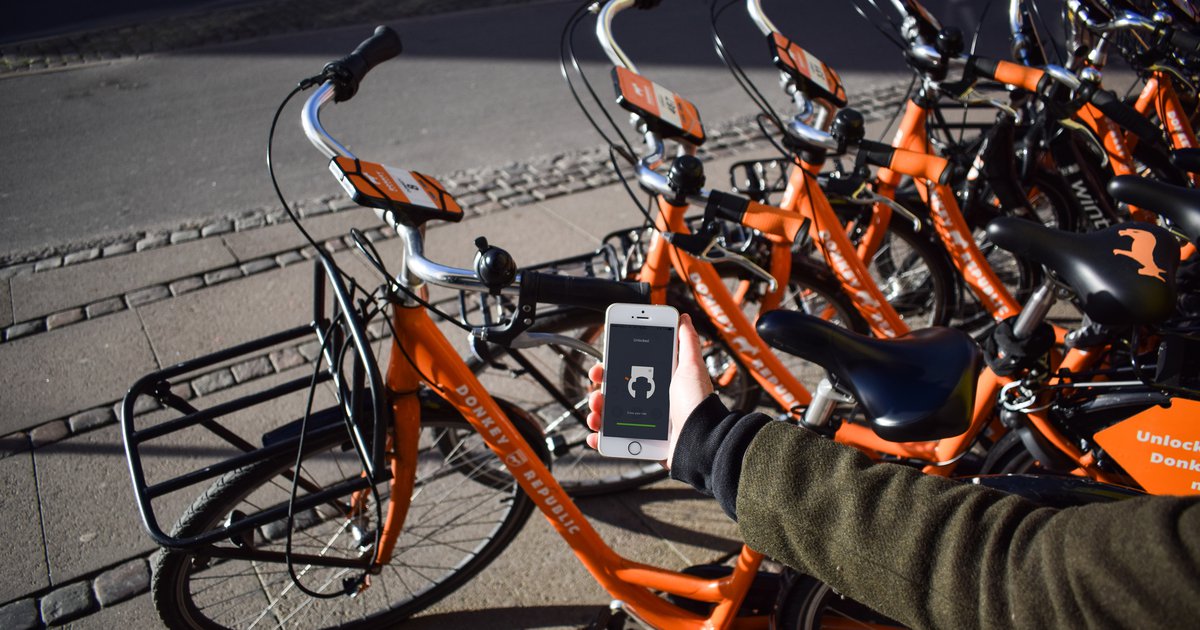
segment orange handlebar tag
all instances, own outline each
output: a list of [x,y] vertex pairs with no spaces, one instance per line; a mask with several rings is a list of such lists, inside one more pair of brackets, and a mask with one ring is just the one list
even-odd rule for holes
[[428,175],[346,157],[337,157],[330,161],[330,170],[353,200],[362,206],[392,211],[397,221],[407,225],[419,225],[432,219],[454,222],[461,220],[463,213],[461,208],[440,182]]
[[666,138],[680,138],[697,145],[702,144],[705,139],[705,134],[696,108],[693,104],[667,89],[645,78],[622,67],[615,67],[613,71],[615,85],[618,96],[617,102],[624,108],[644,118],[653,131]]
[[773,63],[796,81],[800,89],[811,97],[827,99],[836,107],[844,107],[849,102],[839,76],[833,69],[805,50],[779,33],[773,33],[768,39]]

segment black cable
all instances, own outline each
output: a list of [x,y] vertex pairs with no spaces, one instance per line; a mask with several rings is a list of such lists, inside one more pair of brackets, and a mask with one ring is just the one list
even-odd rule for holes
[[897,104],[893,114],[889,123],[878,137],[878,141],[883,142],[890,133],[893,127],[897,122],[904,111],[916,85],[917,75],[914,73],[911,77],[904,96]]
[[645,217],[647,224],[653,226],[655,222],[647,208],[643,205],[635,192],[629,184],[625,176],[616,160],[616,148],[610,145],[609,152],[610,162],[624,188],[641,214]]
[[616,144],[602,128],[585,105],[572,80],[567,65],[568,58],[572,68],[584,85],[596,105],[620,140],[631,158],[635,153],[629,141],[614,120],[595,91],[579,63],[575,48],[575,33],[578,26],[586,16],[589,8],[593,3],[589,1],[577,8],[565,26],[560,36],[559,51],[560,71],[576,103],[596,132],[611,146]]
[[[1029,0],[1033,8],[1032,10],[1035,17],[1040,24],[1043,33],[1049,33],[1050,31],[1044,18],[1035,1]],[[1065,61],[1066,56],[1064,52],[1060,50],[1056,39],[1051,38],[1051,43],[1054,49],[1056,58],[1062,63]],[[1045,55],[1044,46],[1041,54]],[[1038,38],[1039,43],[1042,41]]]
[[719,57],[730,71],[739,85],[761,111],[771,117],[779,128],[784,128],[781,119],[767,99],[748,76],[725,46],[719,32],[719,22],[721,15],[739,0],[729,0],[718,9],[719,0],[711,0],[709,7],[710,25],[713,43]]
[[[330,599],[346,596],[345,589],[329,593],[316,592],[304,586],[296,572],[292,556],[293,539],[295,516],[294,509],[300,479],[302,475],[302,464],[304,452],[304,443],[307,432],[307,424],[311,415],[321,363],[319,359],[314,362],[314,367],[307,395],[305,412],[301,420],[296,459],[290,490],[286,523],[285,561],[291,581],[303,593],[316,599]],[[375,501],[377,523],[375,543],[373,547],[377,552],[382,538],[382,509],[380,497],[373,477],[366,473],[368,469],[365,465],[364,453],[358,452],[364,473],[368,475],[368,483]],[[339,313],[331,322],[325,333],[318,357],[323,356],[333,336],[333,329],[340,325],[345,313]],[[360,580],[364,580],[370,571],[371,562],[367,562]],[[338,366],[351,344],[346,344],[342,349],[343,356],[338,358]]]
[[273,141],[278,121],[285,107],[296,94],[315,85],[322,79],[318,76],[309,78],[302,81],[285,97],[278,107],[272,119],[269,132],[267,150],[267,166],[271,182],[275,192],[283,208],[293,223],[312,247],[316,250],[318,257],[327,258],[325,252],[316,242],[310,234],[302,225],[284,197],[275,174],[273,163]]
[[384,277],[387,289],[390,294],[394,295],[393,287],[399,288],[405,295],[413,300],[442,319],[468,332],[473,332],[472,328],[460,322],[455,318],[442,311],[410,289],[402,284],[394,281],[394,277],[387,270],[378,251],[372,242],[368,239],[358,229],[351,229],[351,237],[356,247],[367,259]]
[[860,16],[871,24],[890,42],[902,51],[907,51],[908,47],[898,35],[900,31],[899,27],[892,21],[890,15],[880,9],[873,0],[866,0],[887,22],[893,29],[896,33],[891,33],[887,31],[881,26],[877,20],[873,20],[868,16],[863,8],[859,4],[860,0],[850,0],[854,9]]

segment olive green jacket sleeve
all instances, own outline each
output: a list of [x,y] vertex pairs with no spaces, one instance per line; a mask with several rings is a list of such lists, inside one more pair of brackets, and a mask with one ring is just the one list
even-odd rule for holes
[[785,423],[771,423],[757,432],[744,455],[736,500],[737,520],[746,542],[753,548],[831,585],[835,590],[909,626],[935,628],[1171,628],[1200,627],[1200,497],[1147,497],[1061,509],[1040,508],[1018,497],[933,476],[899,465],[875,464],[856,451]]

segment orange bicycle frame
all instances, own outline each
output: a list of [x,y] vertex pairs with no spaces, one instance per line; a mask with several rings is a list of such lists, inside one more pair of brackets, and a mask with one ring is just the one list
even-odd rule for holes
[[[954,194],[948,185],[932,182],[931,186],[923,177],[930,169],[928,165],[912,157],[912,153],[925,155],[928,160],[942,160],[930,153],[926,127],[927,110],[910,99],[893,142],[894,147],[906,151],[904,164],[894,160],[890,167],[879,169],[876,181],[878,194],[894,199],[903,174],[912,176],[922,200],[929,206],[936,232],[950,254],[953,263],[975,295],[997,322],[1020,312],[1019,305],[1000,281],[975,243],[972,233],[963,217]],[[863,245],[878,247],[887,224],[881,219],[872,222]],[[891,209],[876,203],[875,213],[890,218]]]
[[[744,546],[729,577],[708,579],[634,562],[621,556],[607,546],[540,459],[453,348],[422,307],[396,307],[392,317],[396,330],[404,333],[395,338],[386,380],[393,397],[395,462],[388,512],[377,562],[386,563],[404,525],[408,497],[412,496],[417,435],[420,427],[420,414],[417,401],[418,384],[423,382],[459,411],[508,469],[522,489],[571,548],[588,571],[612,597],[625,603],[634,615],[656,627],[688,629],[733,627],[736,613],[757,572],[762,555]],[[656,595],[656,590],[717,605],[707,617],[680,608]]]

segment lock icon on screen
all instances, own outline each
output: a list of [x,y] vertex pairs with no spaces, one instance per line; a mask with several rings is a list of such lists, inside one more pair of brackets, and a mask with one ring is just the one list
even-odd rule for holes
[[628,379],[627,386],[631,398],[638,399],[637,391],[634,385],[641,379],[645,379],[649,384],[649,388],[645,396],[646,399],[651,398],[654,394],[656,387],[653,375],[653,367],[641,366],[632,366],[630,378]]

